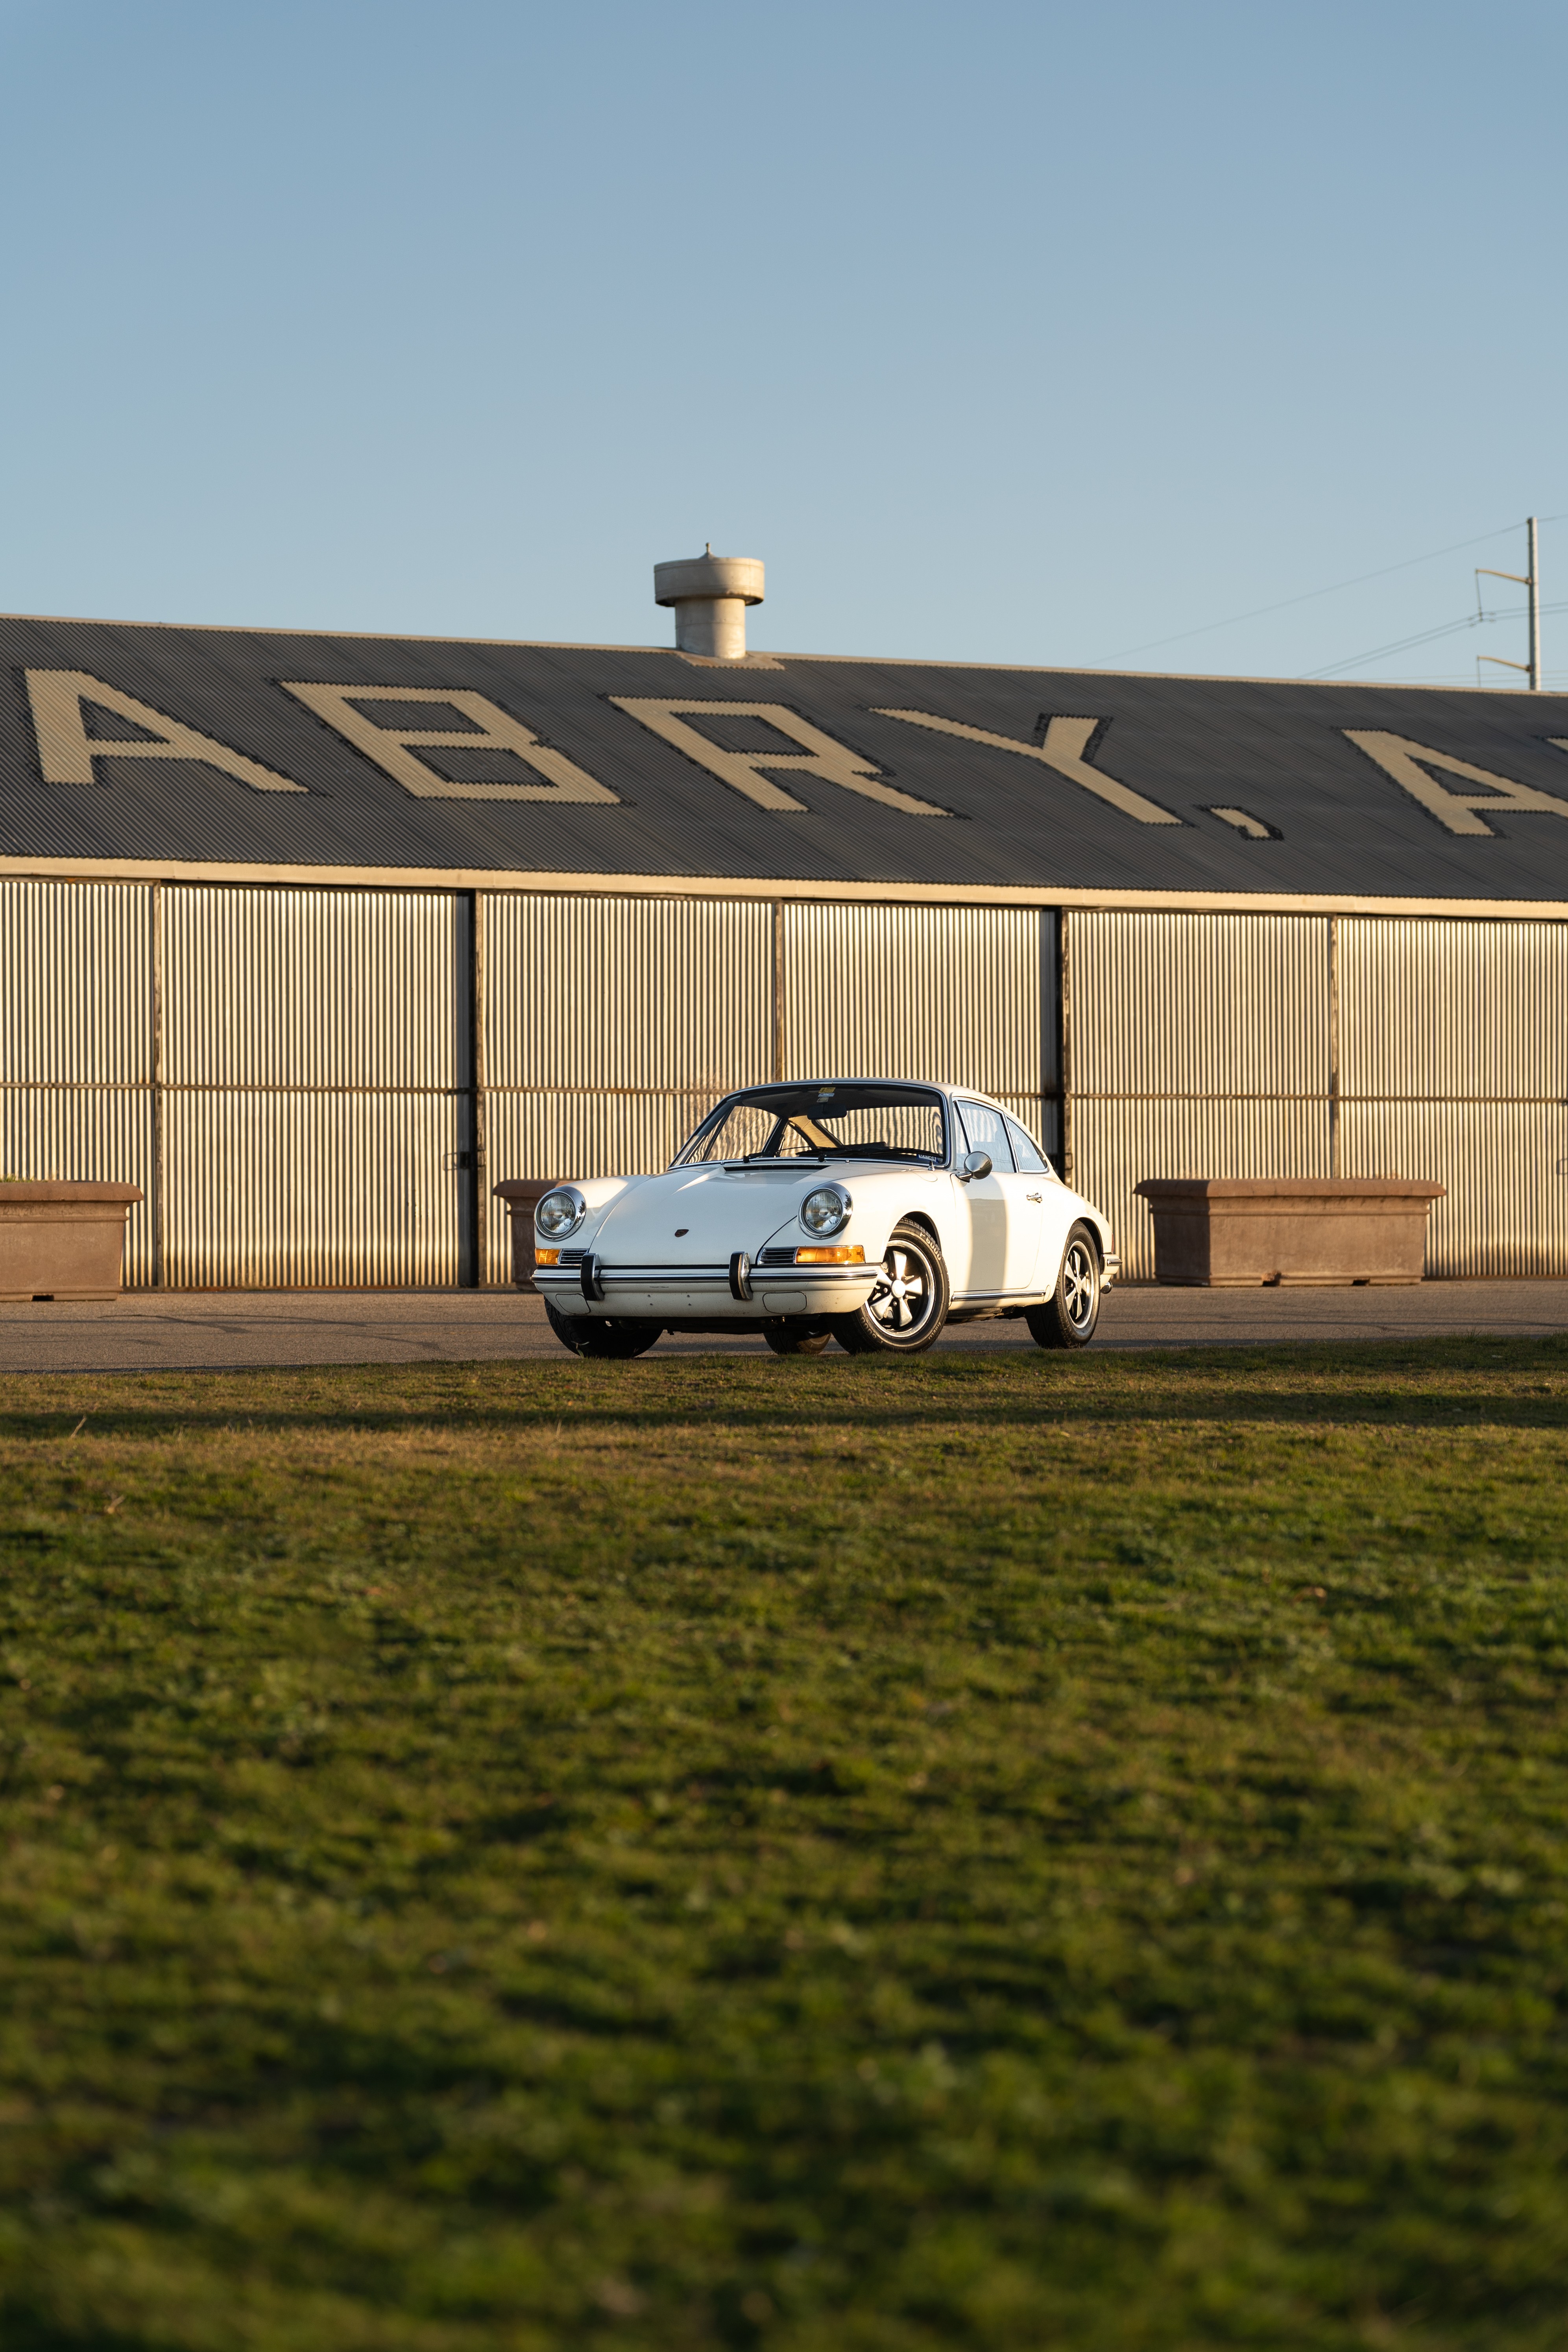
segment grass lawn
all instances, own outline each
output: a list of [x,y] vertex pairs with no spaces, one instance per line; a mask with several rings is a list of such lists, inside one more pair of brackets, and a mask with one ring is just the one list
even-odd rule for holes
[[1026,1351],[893,1363],[721,1359],[0,1381],[0,2339],[6,2352],[512,2352],[767,2347],[767,2352],[1209,2352],[1226,2346],[1559,2352],[1568,2335],[1568,1339],[1058,1359]]

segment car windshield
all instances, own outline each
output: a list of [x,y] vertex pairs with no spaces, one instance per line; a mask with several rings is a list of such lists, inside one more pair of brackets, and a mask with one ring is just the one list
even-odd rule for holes
[[813,1159],[879,1159],[942,1163],[948,1156],[942,1098],[931,1089],[910,1085],[860,1082],[763,1086],[725,1098],[705,1120],[679,1155],[675,1164]]

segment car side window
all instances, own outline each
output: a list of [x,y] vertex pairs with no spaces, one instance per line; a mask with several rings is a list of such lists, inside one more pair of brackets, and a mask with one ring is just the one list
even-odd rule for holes
[[984,1106],[962,1100],[958,1107],[969,1150],[988,1152],[996,1172],[1012,1172],[1014,1166],[1012,1152],[1007,1138],[1006,1123],[1001,1113]]
[[1031,1138],[1017,1123],[1009,1118],[1006,1122],[1007,1133],[1012,1145],[1016,1168],[1022,1172],[1055,1175]]

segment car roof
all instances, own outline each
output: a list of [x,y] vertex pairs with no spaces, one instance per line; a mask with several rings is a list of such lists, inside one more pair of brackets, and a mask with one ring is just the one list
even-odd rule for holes
[[923,1088],[948,1097],[973,1100],[1000,1110],[1005,1108],[996,1099],[972,1087],[959,1087],[949,1081],[900,1075],[837,1072],[810,1075],[790,1079],[774,1079],[727,1089],[727,1095],[757,1095],[776,1092],[793,1092],[802,1088],[870,1086],[908,1086]]

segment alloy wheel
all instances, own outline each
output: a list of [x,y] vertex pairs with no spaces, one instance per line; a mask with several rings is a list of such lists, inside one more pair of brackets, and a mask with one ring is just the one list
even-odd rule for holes
[[882,1328],[900,1339],[910,1338],[933,1309],[934,1291],[931,1267],[921,1254],[906,1244],[897,1244],[889,1248],[883,1262],[882,1276],[868,1301],[867,1310]]
[[1075,1238],[1068,1246],[1063,1265],[1061,1288],[1063,1304],[1068,1317],[1075,1330],[1081,1331],[1091,1326],[1095,1318],[1098,1293],[1098,1270],[1091,1248],[1084,1242]]

